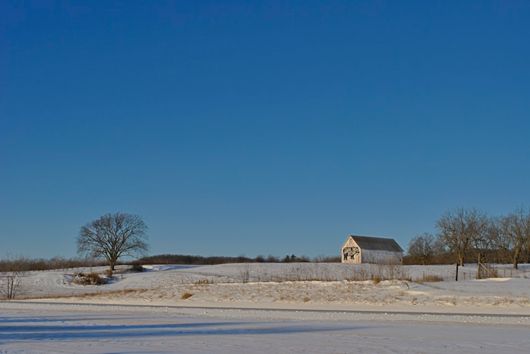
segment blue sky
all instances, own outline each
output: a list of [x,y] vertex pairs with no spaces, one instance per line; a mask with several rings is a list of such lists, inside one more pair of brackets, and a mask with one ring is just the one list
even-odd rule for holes
[[0,258],[8,254],[35,257],[76,256],[75,239],[81,225],[107,212],[122,211],[142,215],[149,227],[151,254],[170,253],[213,255],[334,255],[348,233],[395,237],[404,248],[410,238],[421,232],[433,232],[436,219],[445,211],[456,207],[475,207],[493,214],[505,213],[530,201],[530,3],[525,1],[231,1],[147,2],[143,1],[87,2],[45,1],[1,1],[0,10]]

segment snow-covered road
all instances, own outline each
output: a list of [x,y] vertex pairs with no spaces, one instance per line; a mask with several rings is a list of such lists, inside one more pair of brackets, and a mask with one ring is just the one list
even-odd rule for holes
[[276,312],[259,311],[144,308],[133,308],[106,306],[62,305],[1,303],[0,308],[0,353],[445,353],[449,352],[468,353],[519,353],[530,352],[530,327],[527,322],[518,323],[516,318],[504,323],[493,318],[483,323],[475,321],[468,323],[440,318],[441,322],[388,315],[369,316],[356,314]]

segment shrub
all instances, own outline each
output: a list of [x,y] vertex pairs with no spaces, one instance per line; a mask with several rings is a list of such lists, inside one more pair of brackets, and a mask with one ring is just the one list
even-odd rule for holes
[[4,296],[5,299],[10,300],[15,299],[21,285],[21,272],[11,271],[13,272],[4,273],[4,275],[0,275],[0,294]]
[[381,282],[381,277],[377,275],[373,275],[375,276],[372,276],[372,280],[374,285],[376,285]]
[[242,270],[240,272],[240,279],[242,283],[248,283],[250,279],[250,267],[247,263]]
[[130,271],[133,272],[143,272],[145,270],[142,265],[143,264],[137,263],[133,263],[131,266]]
[[106,283],[104,278],[103,278],[97,273],[93,272],[85,274],[86,273],[78,273],[74,275],[74,277],[73,281],[75,284],[84,285],[102,285]]

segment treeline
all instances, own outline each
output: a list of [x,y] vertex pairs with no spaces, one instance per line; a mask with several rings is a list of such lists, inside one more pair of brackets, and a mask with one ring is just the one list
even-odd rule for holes
[[105,261],[90,259],[79,259],[75,258],[68,259],[59,257],[55,257],[50,259],[45,259],[41,258],[37,259],[33,259],[22,257],[15,258],[12,258],[0,260],[0,272],[25,271],[38,271],[58,269],[62,269],[82,267],[101,266],[105,264]]
[[340,262],[340,257],[319,257],[312,259],[305,256],[287,255],[281,258],[270,255],[265,257],[260,255],[254,258],[242,256],[235,257],[217,256],[206,257],[194,255],[186,255],[164,254],[162,255],[156,255],[142,258],[137,260],[136,263],[143,264],[177,264],[200,265],[210,265],[232,263],[283,263],[306,262]]
[[491,216],[475,209],[458,209],[445,213],[436,223],[437,235],[427,233],[416,236],[409,242],[407,254],[404,259],[404,264],[444,264],[457,263],[462,266],[465,262],[482,263],[511,263],[516,270],[519,263],[530,262],[530,210],[523,208],[519,208],[509,214],[500,216]]
[[[128,262],[118,262],[118,264],[123,265],[154,264],[178,264],[201,265],[210,265],[230,263],[281,263],[308,262],[340,262],[340,257],[326,257],[322,256],[311,259],[305,256],[287,255],[281,258],[273,256],[259,256],[252,258],[243,256],[233,257],[217,256],[207,257],[192,255],[181,255],[165,254],[151,256]],[[0,272],[42,271],[47,270],[102,266],[107,264],[104,260],[100,260],[89,258],[71,258],[69,259],[58,257],[47,259],[42,258],[36,259],[21,257],[0,260]]]

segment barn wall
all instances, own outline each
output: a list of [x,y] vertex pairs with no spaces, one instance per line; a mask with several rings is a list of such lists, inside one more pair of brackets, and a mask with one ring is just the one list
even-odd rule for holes
[[361,263],[366,263],[389,264],[398,264],[402,263],[402,252],[395,252],[376,250],[366,250],[366,249],[362,251]]

